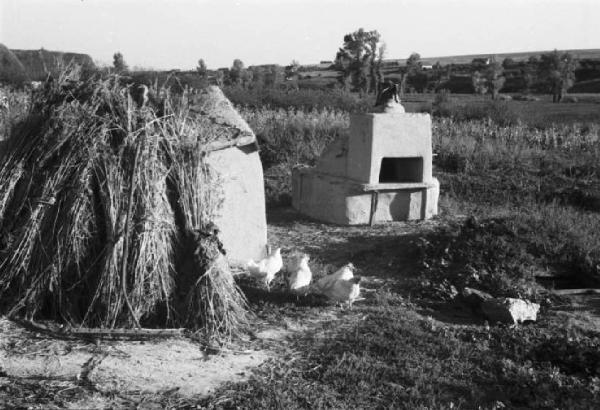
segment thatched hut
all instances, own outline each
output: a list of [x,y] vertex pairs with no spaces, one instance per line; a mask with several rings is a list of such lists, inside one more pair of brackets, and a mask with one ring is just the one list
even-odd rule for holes
[[207,331],[211,335],[231,335],[245,320],[245,300],[234,282],[227,259],[238,260],[263,255],[266,239],[262,172],[254,135],[217,88],[173,96],[166,90],[157,90],[142,99],[118,77],[81,81],[76,70],[49,81],[33,95],[30,112],[12,131],[0,159],[0,314],[48,317],[79,325],[107,327],[136,326],[183,326]]

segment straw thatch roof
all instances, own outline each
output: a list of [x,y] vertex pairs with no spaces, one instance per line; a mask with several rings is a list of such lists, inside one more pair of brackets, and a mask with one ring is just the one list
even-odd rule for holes
[[204,330],[213,335],[232,335],[244,321],[245,303],[225,263],[217,232],[211,221],[222,200],[219,188],[219,177],[203,160],[209,144],[234,145],[247,141],[251,134],[225,108],[227,104],[218,89],[212,89],[193,97],[188,93],[174,97],[166,90],[152,90],[161,97],[144,106],[138,106],[118,77],[101,80],[81,80],[77,71],[70,71],[54,81],[49,81],[33,97],[30,114],[12,130],[0,163],[0,313],[59,319],[73,324],[105,327],[128,326],[164,326],[175,325]]
[[206,150],[214,150],[228,148],[234,146],[244,146],[256,143],[256,138],[253,132],[219,88],[215,86],[210,86],[196,94],[192,96],[190,103],[190,111],[195,114],[208,117],[213,123],[213,128],[218,131],[218,138],[207,145]]

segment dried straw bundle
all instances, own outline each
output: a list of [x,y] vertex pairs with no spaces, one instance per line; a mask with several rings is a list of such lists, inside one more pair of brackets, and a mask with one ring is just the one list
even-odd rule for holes
[[[155,106],[139,107],[116,78],[80,81],[77,70],[69,70],[33,96],[31,113],[13,129],[0,168],[0,310],[11,314],[20,313],[30,316],[47,316],[82,325],[103,327],[182,324],[194,328],[202,327],[220,335],[231,335],[244,320],[245,302],[233,281],[219,279],[230,276],[227,265],[219,262],[221,253],[211,254],[209,263],[183,271],[174,261],[182,256],[189,246],[186,242],[207,225],[220,204],[218,181],[205,165],[202,147],[218,137],[206,119],[190,114],[186,95],[175,97],[166,92]],[[182,294],[186,295],[187,304],[173,304]]]
[[[218,335],[232,336],[246,325],[246,300],[238,288],[224,256],[224,251],[218,236],[218,229],[211,223],[204,222],[210,220],[207,210],[218,208],[221,198],[204,182],[206,179],[219,181],[203,163],[200,150],[193,148],[186,150],[179,150],[179,154],[174,162],[174,182],[179,195],[182,214],[182,224],[185,228],[180,240],[181,246],[177,269],[181,278],[188,281],[178,288],[183,291],[179,295],[180,304],[176,310],[183,313],[180,322],[188,328],[203,329],[207,336]],[[201,189],[190,189],[193,185]]]

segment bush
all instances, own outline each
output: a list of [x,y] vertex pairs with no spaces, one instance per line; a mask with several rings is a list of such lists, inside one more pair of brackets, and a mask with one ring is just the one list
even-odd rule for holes
[[514,100],[519,101],[537,101],[541,100],[539,98],[532,95],[527,94],[524,94],[520,95],[515,95],[513,98]]
[[436,93],[434,100],[432,104],[432,113],[437,116],[441,116],[446,117],[451,116],[452,107],[455,102],[451,99],[451,95],[450,90],[446,89],[442,89]]
[[490,120],[495,123],[502,126],[510,126],[518,123],[518,117],[510,108],[507,103],[499,101],[488,101],[483,103],[469,103],[460,108],[453,113],[453,117],[458,120],[464,121],[473,120]]
[[338,89],[327,90],[297,89],[288,90],[273,88],[264,88],[246,89],[236,86],[234,87],[224,87],[223,91],[230,100],[236,105],[258,109],[262,108],[281,109],[287,110],[290,109],[310,111],[315,110],[334,110],[350,112],[366,112],[372,108],[375,102],[374,96],[370,95],[362,98],[356,94]]
[[566,96],[562,98],[561,102],[566,103],[576,103],[578,102],[578,98],[574,96]]
[[259,142],[261,159],[265,173],[265,186],[267,205],[285,205],[290,203],[291,193],[291,171],[294,166],[299,164],[314,165],[324,148],[335,139],[347,132],[349,117],[347,113],[327,109],[307,111],[295,110],[291,109],[287,110],[253,109],[244,106],[239,112],[254,131]]
[[568,279],[574,284],[595,285],[600,278],[600,253],[594,248],[600,236],[586,225],[598,219],[592,216],[576,215],[550,204],[536,209],[518,208],[498,216],[482,219],[471,217],[461,224],[452,224],[442,229],[427,239],[423,238],[417,243],[421,264],[424,268],[422,275],[427,279],[424,290],[445,290],[451,286],[458,288],[471,287],[486,291],[497,297],[513,297],[542,300],[538,292],[543,289],[536,282],[535,276],[540,273],[570,275]]

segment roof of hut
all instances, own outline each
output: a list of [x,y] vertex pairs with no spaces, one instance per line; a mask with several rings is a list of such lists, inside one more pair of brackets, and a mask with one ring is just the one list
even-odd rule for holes
[[256,143],[256,138],[254,133],[249,126],[236,110],[232,104],[217,86],[209,86],[190,98],[190,112],[205,116],[212,122],[214,131],[218,133],[218,137],[205,148],[209,151],[217,150],[236,146],[244,146]]

